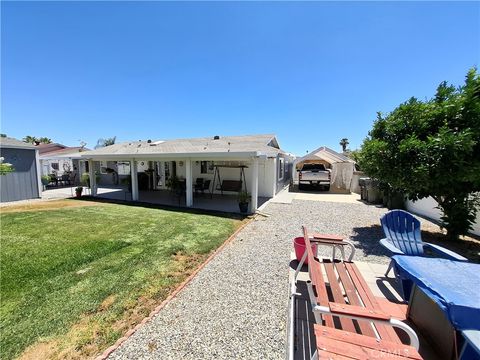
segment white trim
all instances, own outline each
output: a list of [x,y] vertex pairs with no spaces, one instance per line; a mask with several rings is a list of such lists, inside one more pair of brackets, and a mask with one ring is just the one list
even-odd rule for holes
[[186,159],[185,162],[186,174],[185,172],[186,184],[186,206],[188,207],[192,207],[193,205],[193,191],[192,170],[192,163],[191,159]]
[[258,162],[259,162],[257,157],[256,157],[254,158],[253,159],[252,168],[251,183],[250,187],[251,189],[251,212],[253,213],[257,211],[258,205],[258,179],[259,169]]
[[138,201],[139,199],[138,181],[137,172],[137,165],[136,161],[132,159],[131,161],[130,170],[131,179],[132,197],[132,201]]
[[43,185],[41,179],[41,177],[42,169],[40,164],[39,153],[38,149],[35,149],[35,157],[36,165],[38,193],[38,197],[41,198],[43,190]]

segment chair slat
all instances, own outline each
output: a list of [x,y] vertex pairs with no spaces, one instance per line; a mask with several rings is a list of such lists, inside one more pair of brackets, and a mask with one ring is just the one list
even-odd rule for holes
[[[331,291],[335,302],[340,304],[344,304],[346,303],[344,298],[343,293],[339,285],[339,283],[335,274],[334,267],[333,263],[324,260],[324,265],[326,272]],[[343,330],[353,332],[357,332],[354,325],[353,320],[344,317],[340,317],[340,322]]]

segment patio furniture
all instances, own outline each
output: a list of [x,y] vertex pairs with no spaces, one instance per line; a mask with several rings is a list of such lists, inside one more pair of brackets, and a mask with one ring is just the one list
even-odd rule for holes
[[336,249],[339,249],[342,255],[342,260],[346,260],[345,255],[345,247],[350,248],[350,254],[348,259],[349,263],[353,259],[355,252],[355,247],[353,243],[344,239],[342,236],[328,234],[312,233],[310,241],[316,243],[319,245],[324,245],[332,247],[332,262],[336,257]]
[[[224,191],[241,192],[243,187],[243,191],[247,192],[247,187],[246,182],[245,171],[246,165],[214,165],[214,175],[211,196],[213,196],[213,192],[216,188],[216,190],[220,190],[222,195]],[[221,180],[220,173],[220,168],[236,168],[240,169],[240,180]],[[214,185],[217,184],[217,187]]]
[[[197,178],[197,181],[194,187],[195,193],[201,191],[203,195],[205,191],[205,190],[209,191],[211,180],[209,180],[203,181],[203,178]],[[201,183],[200,181],[199,183],[199,179],[202,179]]]
[[480,358],[480,331],[476,330],[463,330],[462,333],[463,340],[464,342],[460,352],[459,359],[462,360],[467,360],[471,359]]
[[[450,259],[462,261],[466,261],[467,259],[456,253],[440,246],[430,243],[422,242],[420,227],[420,221],[411,214],[403,210],[393,210],[386,213],[380,220],[386,238],[380,240],[381,245],[395,255],[425,256],[425,250],[428,250]],[[387,276],[392,268],[393,264],[391,261],[384,276]]]
[[408,316],[414,324],[426,334],[430,335],[429,340],[434,343],[436,347],[440,349],[442,354],[450,354],[455,353],[457,337],[454,333],[469,330],[480,330],[480,297],[478,291],[480,280],[480,265],[467,262],[440,258],[415,257],[400,255],[394,255],[393,259],[395,271],[400,280],[404,299],[409,300]]
[[[307,250],[298,265],[292,285],[291,302],[291,312],[295,311],[295,298],[298,294],[296,285],[298,273],[304,262],[308,257],[308,271],[310,279],[307,284],[312,310],[314,314],[316,323],[314,329],[316,336],[316,355],[320,358],[344,358],[355,359],[380,358],[384,355],[394,355],[400,358],[421,359],[418,353],[419,343],[416,333],[406,324],[400,320],[404,317],[395,318],[391,315],[394,311],[383,311],[390,305],[389,301],[376,299],[355,264],[349,261],[332,261],[328,259],[319,260],[314,256],[308,231],[304,226],[303,231]],[[403,344],[395,331],[394,327],[402,329],[408,336],[411,345]],[[293,325],[291,321],[289,358],[293,360],[294,352],[293,346],[294,336]]]

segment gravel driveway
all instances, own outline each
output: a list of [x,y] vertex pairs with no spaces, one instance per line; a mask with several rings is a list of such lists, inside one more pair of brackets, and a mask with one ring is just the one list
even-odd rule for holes
[[387,210],[359,203],[341,203],[295,200],[290,204],[270,203],[264,210],[270,217],[266,218],[260,217],[245,227],[231,243],[197,274],[193,281],[153,318],[110,355],[110,359],[284,359],[286,348],[286,325],[288,302],[288,269],[293,238],[301,235],[301,224],[319,232],[340,234],[351,238],[357,246],[356,260],[388,264],[389,260],[377,243],[383,234],[379,225],[379,218]]

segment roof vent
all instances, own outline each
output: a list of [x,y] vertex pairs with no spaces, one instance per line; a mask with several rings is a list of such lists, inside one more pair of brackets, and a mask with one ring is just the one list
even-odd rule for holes
[[147,141],[147,143],[151,144],[149,143],[153,142],[149,139]]
[[215,140],[219,140],[220,138],[220,136],[216,135],[216,137],[215,135],[213,139]]

